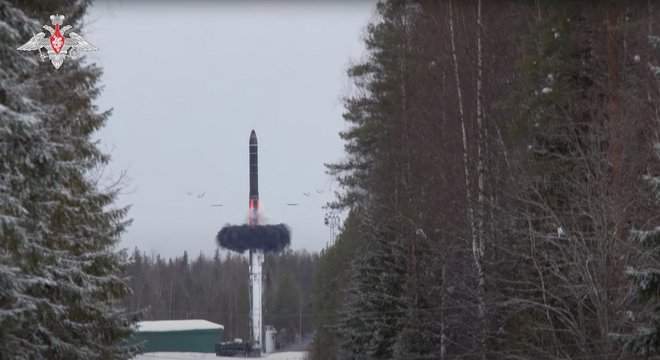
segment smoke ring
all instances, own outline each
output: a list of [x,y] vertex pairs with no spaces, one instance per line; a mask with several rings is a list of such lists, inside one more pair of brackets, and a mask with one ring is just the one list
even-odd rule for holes
[[277,224],[275,225],[227,225],[220,230],[216,237],[217,244],[226,249],[237,252],[242,253],[248,250],[260,250],[264,252],[280,252],[290,245],[291,239],[290,229],[284,224]]

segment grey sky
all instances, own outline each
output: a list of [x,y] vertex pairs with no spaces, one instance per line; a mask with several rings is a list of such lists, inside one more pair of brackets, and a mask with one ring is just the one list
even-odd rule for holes
[[[167,257],[180,255],[186,249],[193,257],[201,251],[210,255],[217,248],[213,237],[225,223],[245,223],[248,204],[248,140],[251,129],[255,129],[259,138],[260,194],[264,210],[271,223],[285,222],[293,229],[292,248],[297,249],[321,250],[330,239],[330,231],[323,223],[323,205],[332,199],[336,184],[325,174],[323,164],[343,157],[343,145],[337,133],[344,129],[342,99],[348,83],[345,72],[351,60],[360,59],[364,51],[361,39],[366,25],[373,12],[374,2],[304,4],[300,2],[264,2],[211,4],[194,2],[183,7],[170,3],[132,3],[98,1],[89,14],[83,36],[100,49],[88,57],[104,68],[103,93],[98,103],[101,109],[115,108],[108,126],[99,133],[103,148],[112,151],[113,161],[110,168],[115,175],[125,168],[131,180],[128,193],[121,197],[120,204],[132,204],[130,215],[135,221],[120,246],[158,253]],[[299,203],[294,208],[285,203]],[[211,207],[218,202],[223,207]]]

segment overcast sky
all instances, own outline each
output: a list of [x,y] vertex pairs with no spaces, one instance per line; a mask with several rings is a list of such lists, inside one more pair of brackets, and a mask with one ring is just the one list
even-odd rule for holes
[[300,2],[227,2],[215,5],[203,2],[188,3],[184,6],[168,3],[141,3],[97,1],[89,15],[82,35],[100,49],[88,57],[104,69],[103,93],[98,103],[100,109],[115,109],[109,123],[98,135],[104,149],[111,152],[113,159],[110,169],[115,176],[126,169],[131,182],[118,204],[133,204],[129,215],[135,221],[123,238],[121,246],[159,253],[166,257],[179,256],[186,249],[192,257],[202,252],[210,256],[216,248],[215,235],[224,224],[244,223],[247,217],[248,199],[248,141],[251,128],[257,132],[259,143],[259,182],[262,205],[270,223],[287,223],[292,229],[292,248],[319,251],[331,239],[330,230],[323,222],[325,211],[322,207],[333,198],[337,185],[325,172],[323,164],[343,158],[343,144],[337,133],[344,129],[342,98],[351,86],[344,72],[350,64],[364,55],[362,39],[366,25],[373,16],[374,2],[368,1],[307,4]]

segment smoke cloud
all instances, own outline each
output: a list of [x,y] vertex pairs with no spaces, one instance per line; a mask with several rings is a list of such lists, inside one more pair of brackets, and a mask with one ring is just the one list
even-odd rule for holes
[[279,252],[285,249],[290,243],[290,229],[284,224],[279,224],[275,225],[228,225],[222,228],[216,236],[216,240],[220,246],[226,249],[242,253],[247,250],[261,250],[265,252]]

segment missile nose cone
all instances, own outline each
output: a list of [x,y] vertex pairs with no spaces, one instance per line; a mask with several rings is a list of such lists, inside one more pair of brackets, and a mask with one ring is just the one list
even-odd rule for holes
[[256,132],[253,130],[252,129],[250,136],[250,144],[257,144],[257,139]]

